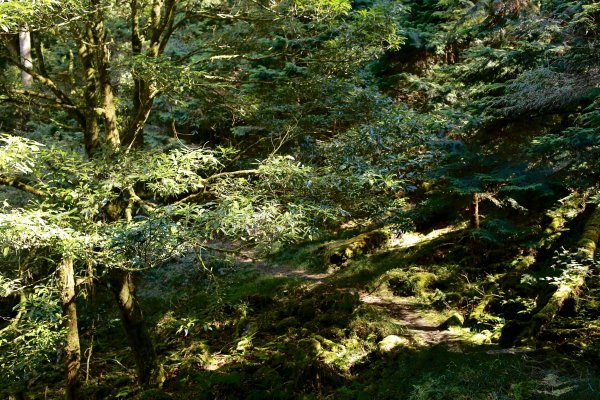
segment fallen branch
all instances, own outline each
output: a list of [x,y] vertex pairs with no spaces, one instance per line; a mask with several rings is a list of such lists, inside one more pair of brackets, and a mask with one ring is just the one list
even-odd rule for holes
[[46,192],[45,192],[15,178],[8,177],[4,176],[0,176],[0,185],[6,186],[10,186],[37,196],[46,196]]
[[576,296],[585,282],[586,277],[591,273],[591,267],[594,263],[593,259],[600,237],[600,206],[596,208],[586,223],[581,237],[577,244],[576,260],[569,263],[558,281],[558,288],[547,301],[544,305],[540,307],[530,320],[525,322],[517,321],[508,324],[504,327],[500,341],[501,345],[509,346],[532,339],[538,335],[542,328],[552,322],[561,310],[567,300]]

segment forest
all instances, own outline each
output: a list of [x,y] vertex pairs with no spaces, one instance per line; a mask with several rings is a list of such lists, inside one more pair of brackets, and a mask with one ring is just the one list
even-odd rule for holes
[[585,0],[0,0],[0,399],[408,399],[600,399],[600,279],[597,249],[600,244],[600,1]]

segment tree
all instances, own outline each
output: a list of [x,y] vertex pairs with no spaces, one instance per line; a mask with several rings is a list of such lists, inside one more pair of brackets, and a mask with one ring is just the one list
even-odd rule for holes
[[21,74],[22,78],[22,83],[23,87],[28,88],[32,86],[33,80],[32,76],[26,71],[29,69],[33,69],[32,57],[31,44],[31,36],[26,24],[19,33],[19,46],[21,62],[24,68]]
[[[43,144],[7,136],[2,150],[5,157],[0,182],[41,199],[20,209],[7,207],[2,227],[7,254],[24,252],[36,260],[41,250],[52,265],[44,274],[57,272],[66,336],[64,347],[68,398],[76,397],[80,351],[79,346],[76,301],[80,283],[104,282],[113,290],[136,362],[139,382],[144,385],[161,378],[156,355],[135,295],[134,274],[164,261],[194,235],[202,242],[219,234],[239,238],[293,240],[312,233],[314,222],[329,218],[331,211],[309,203],[279,203],[275,185],[281,185],[283,194],[290,190],[289,180],[312,173],[290,158],[268,158],[256,168],[228,171],[222,169],[233,165],[232,150],[192,150],[176,147],[164,150],[142,151],[146,125],[154,103],[161,93],[169,93],[177,102],[189,87],[219,88],[231,78],[208,75],[201,67],[223,68],[217,60],[247,57],[215,53],[221,38],[208,36],[217,28],[225,32],[257,23],[278,23],[284,32],[287,23],[308,28],[312,23],[297,23],[301,18],[317,21],[304,35],[325,33],[323,39],[279,52],[282,60],[295,59],[279,64],[291,71],[300,63],[317,62],[310,58],[322,47],[346,57],[343,46],[354,46],[353,35],[360,33],[366,42],[383,34],[384,38],[354,55],[363,62],[374,56],[384,46],[393,46],[399,39],[395,26],[381,32],[375,30],[388,22],[383,6],[353,12],[347,1],[304,3],[300,8],[285,4],[246,2],[235,4],[220,3],[208,6],[192,1],[130,1],[126,11],[108,1],[31,3],[15,1],[0,3],[0,24],[8,34],[1,36],[5,45],[2,60],[13,67],[4,71],[1,101],[21,107],[36,106],[37,112],[30,124],[48,121],[61,127],[63,137],[77,140],[77,132],[81,132],[86,154],[61,150],[59,146],[77,142],[56,143],[51,137],[38,136]],[[34,34],[34,64],[23,63],[14,48],[11,34],[25,23]],[[186,43],[184,36],[195,29],[210,40],[199,44],[197,36],[185,54],[177,54],[177,47]],[[34,86],[21,85],[10,77],[18,70],[33,78]],[[19,276],[12,276],[8,282],[18,289]],[[329,69],[342,58],[324,62]],[[181,64],[190,60],[195,69]],[[248,76],[258,65],[249,65]],[[181,32],[174,45],[171,41]]]
[[[111,288],[121,312],[124,328],[135,356],[140,384],[147,384],[160,378],[160,371],[153,345],[135,294],[135,275],[158,264],[189,247],[200,246],[208,239],[222,236],[267,242],[271,240],[296,240],[312,233],[313,219],[327,218],[327,212],[309,204],[279,203],[272,187],[285,183],[285,176],[308,173],[287,158],[274,158],[266,161],[253,170],[217,172],[232,153],[206,150],[173,149],[168,152],[135,152],[110,159],[95,158],[88,160],[81,155],[44,147],[40,144],[8,135],[4,139],[2,174],[6,183],[14,183],[14,188],[40,198],[43,202],[29,202],[24,209],[12,208],[7,204],[0,217],[0,227],[5,258],[1,273],[13,292],[20,293],[33,282],[22,277],[31,275],[34,282],[46,282],[56,290],[63,308],[63,318],[66,337],[64,344],[64,358],[67,369],[67,384],[69,396],[76,397],[79,348],[76,301],[83,284],[104,284]],[[15,272],[12,265],[13,254],[28,256],[28,262]],[[202,196],[208,196],[212,200],[200,202],[196,193],[189,193],[195,188],[203,188]],[[33,316],[28,312],[19,319],[26,320]],[[35,182],[24,183],[28,177],[35,178]],[[137,189],[142,187],[144,191],[140,198]],[[55,272],[58,277],[51,285]]]
[[[16,13],[0,23],[10,32],[20,19],[30,24],[30,31],[44,31],[44,38],[38,38],[35,70],[21,63],[10,45],[10,36],[4,35],[5,59],[14,66],[31,75],[39,86],[34,90],[21,90],[9,84],[5,86],[5,95],[13,102],[35,104],[41,108],[62,110],[75,122],[83,133],[88,153],[92,154],[103,144],[115,151],[120,147],[142,147],[144,138],[143,130],[155,101],[162,93],[168,93],[176,102],[187,99],[180,97],[187,90],[203,90],[213,97],[217,94],[210,90],[238,80],[230,77],[235,70],[248,70],[250,74],[242,74],[252,80],[252,71],[263,70],[263,76],[278,70],[288,76],[322,62],[330,69],[350,59],[344,50],[354,45],[359,31],[366,46],[361,51],[352,48],[354,61],[370,59],[384,46],[394,46],[400,41],[395,26],[384,13],[395,8],[379,6],[353,13],[348,1],[304,2],[298,7],[285,3],[265,5],[253,2],[226,3],[216,2],[209,5],[194,1],[130,1],[128,10],[119,9],[111,1],[74,2],[52,2],[33,12],[28,3],[4,2],[2,8]],[[233,36],[243,32],[247,40],[262,40],[265,45],[249,47]],[[68,62],[61,65],[44,56],[44,51],[67,57]],[[58,27],[49,26],[46,19],[50,5]],[[236,51],[231,53],[220,50],[223,39],[231,41],[226,45]],[[336,20],[342,21],[347,15],[352,17],[351,23],[334,24]],[[327,49],[332,59],[326,61],[320,47]],[[269,37],[264,39],[256,36],[251,29]],[[278,41],[285,45],[267,46]],[[254,76],[260,80],[271,80],[266,77]],[[303,17],[312,22],[300,22]]]

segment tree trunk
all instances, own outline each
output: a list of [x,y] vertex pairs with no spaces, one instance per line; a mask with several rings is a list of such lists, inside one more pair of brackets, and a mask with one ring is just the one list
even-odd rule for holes
[[[31,34],[28,29],[27,25],[23,25],[19,33],[19,43],[20,57],[22,65],[27,69],[33,69],[32,57],[31,38]],[[33,82],[33,78],[27,71],[22,71],[21,74],[22,83],[25,88],[31,87]]]
[[[142,105],[147,102],[147,94],[145,90],[145,82],[141,79],[136,77],[134,80],[134,89],[132,98],[133,108],[131,116],[126,128],[122,134],[121,141],[125,147],[131,147],[140,148],[144,146],[143,128],[149,114],[149,111],[144,118],[142,109]],[[132,56],[138,56],[142,54],[142,36],[139,24],[139,9],[140,5],[137,0],[132,0],[130,4],[132,16],[131,35]]]
[[143,102],[134,102],[133,116],[130,124],[124,133],[122,139],[123,145],[127,147],[138,148],[142,148],[144,145],[144,140],[143,129],[152,109],[154,98],[144,93],[148,91],[143,89],[143,87],[147,84],[143,82],[136,82],[136,85],[140,85],[142,89],[140,89],[140,96],[143,96]]
[[473,196],[473,201],[471,205],[471,227],[475,229],[479,229],[480,227],[480,216],[479,209],[480,197],[479,193],[474,193]]
[[577,244],[577,251],[579,258],[577,268],[570,268],[564,271],[557,289],[544,305],[533,315],[530,321],[507,324],[503,330],[501,338],[501,344],[506,345],[512,345],[517,342],[535,337],[543,327],[551,322],[561,310],[568,299],[576,296],[584,284],[592,265],[589,260],[593,258],[598,244],[600,240],[600,206],[597,206],[585,225],[584,230],[580,239]]
[[[155,99],[159,94],[156,83],[153,79],[148,79],[134,78],[133,109],[126,128],[122,134],[121,141],[126,148],[141,148],[144,144],[143,129],[150,114]],[[180,0],[153,0],[151,4],[151,15],[146,28],[149,40],[145,56],[150,59],[155,59],[162,54],[173,32],[175,17],[175,12]],[[136,56],[142,54],[142,44],[138,13],[140,5],[136,0],[131,0],[132,24],[132,54]]]
[[73,263],[73,259],[69,257],[65,257],[58,265],[58,274],[59,278],[61,302],[65,319],[64,324],[67,331],[64,347],[64,361],[66,368],[66,396],[67,400],[78,399],[80,356],[80,347],[78,327],[76,303],[75,282]]
[[111,78],[110,52],[106,38],[107,34],[104,25],[101,5],[98,0],[94,0],[92,3],[99,7],[95,15],[91,29],[94,44],[95,58],[97,64],[98,86],[103,119],[104,119],[105,143],[111,151],[117,151],[120,145],[120,137],[117,120],[117,115]]
[[84,82],[85,88],[84,93],[85,107],[84,116],[85,126],[83,126],[84,140],[86,151],[88,155],[92,155],[98,147],[100,134],[99,129],[98,117],[95,110],[97,106],[97,72],[94,66],[94,56],[93,51],[89,43],[92,36],[89,30],[86,35],[87,40],[81,38],[78,48],[78,53],[80,57],[84,72]]
[[148,385],[153,383],[154,375],[157,370],[157,364],[156,355],[152,340],[146,327],[142,311],[135,296],[135,286],[131,272],[120,270],[112,270],[110,279],[111,287],[114,294],[122,315],[123,325],[136,362],[139,383],[143,385]]

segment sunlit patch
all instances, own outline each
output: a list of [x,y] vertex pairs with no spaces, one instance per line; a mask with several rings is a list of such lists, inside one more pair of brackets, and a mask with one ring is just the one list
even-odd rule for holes
[[409,248],[421,243],[433,240],[440,237],[466,228],[468,224],[466,221],[462,223],[445,227],[440,229],[436,229],[425,235],[415,232],[406,232],[401,234],[396,237],[392,238],[390,245],[393,247],[404,248]]

